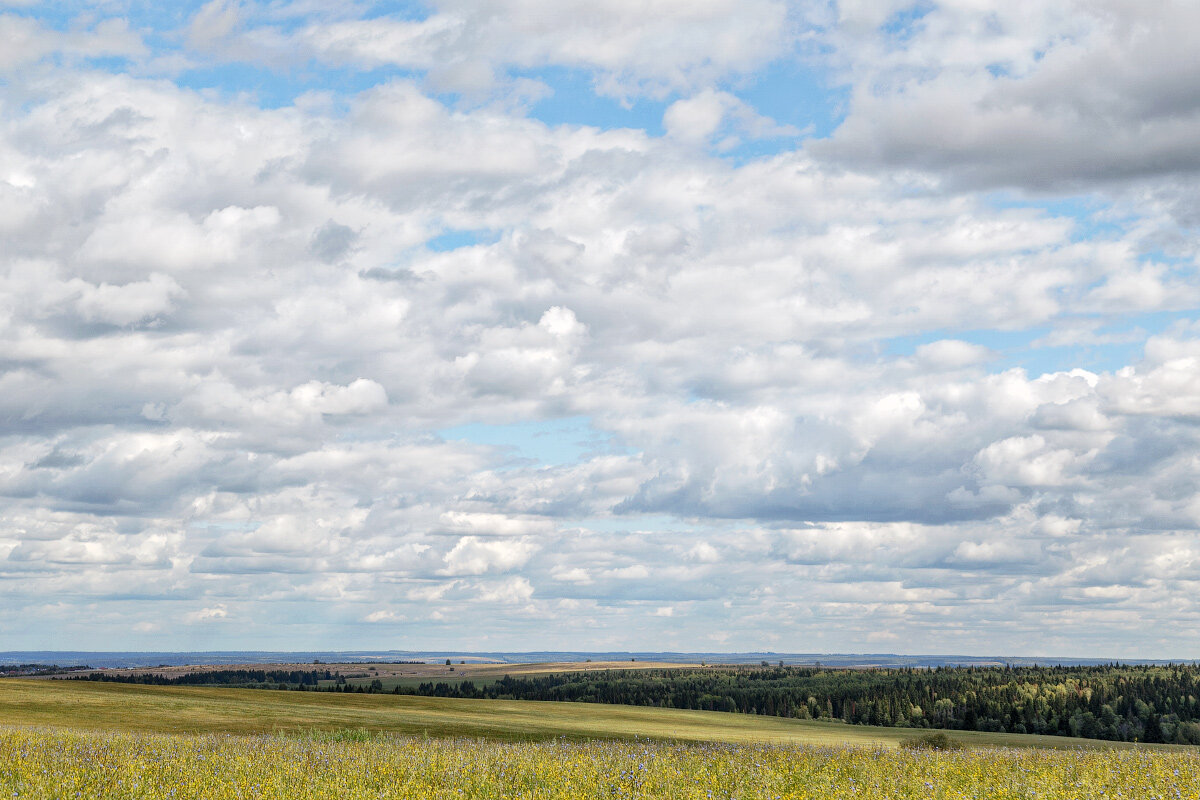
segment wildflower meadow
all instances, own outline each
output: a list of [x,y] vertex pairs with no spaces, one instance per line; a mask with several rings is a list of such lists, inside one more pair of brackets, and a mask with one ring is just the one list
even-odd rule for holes
[[952,751],[841,747],[699,744],[642,741],[581,741],[499,742],[479,740],[402,737],[355,732],[249,736],[66,732],[48,729],[0,728],[0,798],[241,799],[453,798],[621,798],[830,800],[840,798],[962,798],[1062,800],[1113,798],[1200,800],[1200,751],[1135,749],[1100,751],[1001,748]]

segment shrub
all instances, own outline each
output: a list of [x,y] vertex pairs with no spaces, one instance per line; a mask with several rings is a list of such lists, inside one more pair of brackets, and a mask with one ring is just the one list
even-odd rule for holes
[[963,744],[942,731],[936,731],[923,734],[917,737],[903,741],[900,746],[907,749],[916,750],[960,750],[964,748]]

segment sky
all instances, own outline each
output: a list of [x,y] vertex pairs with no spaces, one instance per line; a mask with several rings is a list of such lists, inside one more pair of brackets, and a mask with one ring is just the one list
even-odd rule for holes
[[138,650],[295,649],[618,650],[944,653],[1136,658],[1200,658],[1200,191],[1200,5],[1188,0],[544,0],[100,2],[0,2],[0,649]]

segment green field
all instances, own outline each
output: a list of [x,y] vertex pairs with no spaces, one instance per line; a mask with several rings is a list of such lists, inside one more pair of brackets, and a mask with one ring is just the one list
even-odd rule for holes
[[0,726],[0,797],[39,800],[324,800],[346,798],[382,800],[430,800],[436,798],[495,800],[859,800],[1098,800],[1109,797],[1200,800],[1200,752],[1131,750],[1113,752],[1007,748],[952,751],[756,745],[721,745],[640,740],[505,742],[477,740],[380,736],[367,740],[314,736],[208,736],[146,733],[95,733]]
[[[594,704],[431,698],[409,696],[278,691],[200,687],[170,687],[82,682],[9,679],[0,681],[0,724],[108,731],[247,734],[355,730],[417,736],[483,738],[497,740],[543,740],[564,737],[575,740],[648,738],[698,742],[837,745],[842,744],[891,748],[923,732],[913,729],[881,728],[727,713]],[[1093,740],[956,731],[953,736],[972,747],[1006,746],[1105,749],[1121,745]]]
[[738,714],[576,703],[476,700],[404,696],[0,679],[0,797],[51,799],[74,797],[108,800],[320,800],[345,797],[408,800],[443,798],[550,800],[693,800],[771,798],[778,800],[1091,800],[1102,797],[1200,799],[1200,747],[1127,747],[1091,740],[962,732],[954,734],[969,750],[905,750],[896,745],[921,732]]

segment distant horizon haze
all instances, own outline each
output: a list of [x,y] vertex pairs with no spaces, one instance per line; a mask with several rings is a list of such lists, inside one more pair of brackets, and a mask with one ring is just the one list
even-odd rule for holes
[[1020,656],[981,656],[937,654],[851,653],[701,652],[606,651],[532,651],[518,652],[373,650],[366,651],[0,651],[0,665],[43,663],[66,667],[84,665],[100,668],[200,665],[292,663],[369,663],[405,660],[439,663],[446,659],[471,663],[565,663],[589,661],[640,662],[723,665],[777,666],[781,661],[785,666],[862,667],[1023,666],[1088,666],[1112,663],[1137,664],[1200,663],[1197,659],[1120,659]]

